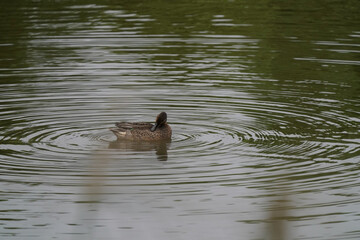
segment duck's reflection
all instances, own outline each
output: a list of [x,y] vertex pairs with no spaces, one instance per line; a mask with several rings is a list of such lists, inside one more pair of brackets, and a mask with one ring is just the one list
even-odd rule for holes
[[172,141],[153,141],[155,142],[140,141],[118,140],[120,139],[117,140],[109,143],[109,149],[118,149],[124,151],[151,151],[155,150],[155,152],[159,161],[167,161],[168,159],[168,154],[167,150],[169,149],[171,142]]

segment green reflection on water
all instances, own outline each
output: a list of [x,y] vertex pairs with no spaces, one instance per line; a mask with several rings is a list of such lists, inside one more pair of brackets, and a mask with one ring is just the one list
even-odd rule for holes
[[[114,116],[103,110],[113,103],[116,88],[123,94],[127,92],[139,94],[129,100],[129,105],[143,106],[135,100],[148,83],[154,91],[169,88],[174,93],[176,88],[185,93],[182,97],[169,99],[166,104],[180,120],[174,119],[175,126],[193,127],[182,118],[183,113],[194,111],[190,117],[195,126],[206,123],[219,128],[208,130],[210,137],[203,137],[205,143],[215,136],[222,140],[219,129],[225,132],[230,129],[221,129],[222,120],[228,120],[233,127],[240,124],[236,119],[216,118],[217,110],[234,116],[245,115],[253,121],[254,137],[246,138],[244,131],[236,131],[228,140],[241,139],[234,146],[257,148],[258,152],[252,156],[233,148],[228,150],[229,154],[216,156],[223,146],[215,145],[209,155],[185,145],[176,151],[187,156],[180,160],[191,166],[174,163],[175,154],[169,150],[169,164],[179,164],[180,168],[168,167],[178,179],[172,179],[170,173],[159,174],[161,167],[150,174],[139,175],[143,162],[139,163],[139,169],[127,167],[135,172],[129,177],[124,169],[115,164],[115,170],[105,166],[101,176],[112,179],[110,186],[127,185],[121,179],[128,177],[134,183],[130,192],[139,189],[141,195],[152,190],[148,185],[165,187],[149,197],[148,201],[163,200],[172,197],[192,214],[226,215],[230,212],[247,215],[236,222],[245,223],[264,222],[264,216],[254,216],[245,208],[244,213],[229,211],[233,198],[246,198],[232,189],[224,194],[211,192],[205,197],[181,195],[171,196],[175,184],[184,192],[194,192],[201,196],[207,190],[240,187],[254,201],[246,206],[264,207],[257,202],[265,198],[263,191],[268,191],[266,197],[274,197],[283,184],[296,194],[315,194],[309,199],[316,201],[319,191],[331,199],[314,206],[305,204],[304,209],[314,211],[320,209],[326,213],[313,214],[305,213],[299,217],[281,216],[270,216],[270,221],[277,218],[294,220],[299,224],[310,225],[307,218],[318,218],[345,214],[357,200],[358,184],[352,182],[358,176],[359,102],[360,83],[359,78],[359,1],[225,1],[103,1],[29,1],[25,2],[3,1],[0,8],[0,85],[5,86],[0,93],[1,128],[1,155],[8,157],[1,167],[6,179],[5,192],[13,192],[14,182],[24,185],[24,199],[40,199],[53,189],[55,198],[69,203],[82,201],[71,199],[78,193],[68,186],[76,185],[79,177],[90,178],[77,161],[80,157],[71,151],[82,151],[75,148],[58,147],[56,139],[67,134],[66,130],[92,127],[103,128]],[[202,208],[193,210],[192,205],[215,200],[221,203],[224,196],[224,211]],[[161,92],[150,95],[145,90],[144,99],[156,102],[162,99]],[[44,186],[40,193],[27,187],[32,181]],[[356,215],[339,219],[351,226],[357,220]],[[196,146],[198,128],[192,127],[192,144]],[[82,139],[90,135],[76,132],[69,137]],[[4,197],[11,205],[16,198],[10,194]],[[122,75],[110,74],[120,64]],[[252,158],[258,160],[250,165],[240,165]],[[85,200],[81,203],[105,203],[97,200]],[[162,147],[150,146],[163,156]],[[327,210],[322,209],[338,206],[341,210]],[[233,178],[250,174],[249,179]],[[128,86],[115,84],[129,80]],[[109,148],[126,148],[117,144]],[[294,189],[287,186],[284,181],[294,185]],[[32,206],[26,205],[27,211],[32,211]],[[206,166],[208,159],[215,161]],[[260,192],[247,192],[251,188]],[[49,150],[41,154],[35,151]],[[191,157],[199,161],[190,162]],[[41,223],[32,226],[45,226]],[[119,194],[111,191],[109,195]]]

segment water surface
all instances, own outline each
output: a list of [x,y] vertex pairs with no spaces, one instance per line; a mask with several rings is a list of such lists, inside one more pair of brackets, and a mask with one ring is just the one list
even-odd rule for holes
[[[2,3],[0,27],[0,181],[1,190],[0,237],[6,239],[279,239],[359,239],[360,205],[359,163],[360,159],[360,84],[359,69],[360,33],[358,13],[360,8],[358,1],[339,2],[320,1],[307,3],[272,1],[195,2],[191,1],[123,1],[117,4],[111,0],[95,1]],[[108,129],[117,121],[153,121],[160,111],[166,111],[173,130],[172,143],[144,143],[118,142]]]

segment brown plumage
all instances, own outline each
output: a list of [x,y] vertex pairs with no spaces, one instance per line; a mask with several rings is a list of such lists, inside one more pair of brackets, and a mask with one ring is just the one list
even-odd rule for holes
[[136,122],[132,123],[128,122],[121,122],[115,123],[116,127],[109,129],[116,135],[119,140],[123,139],[151,141],[156,140],[170,140],[172,133],[171,127],[167,123],[167,115],[165,112],[161,112],[156,119],[155,124],[148,123],[142,122]]

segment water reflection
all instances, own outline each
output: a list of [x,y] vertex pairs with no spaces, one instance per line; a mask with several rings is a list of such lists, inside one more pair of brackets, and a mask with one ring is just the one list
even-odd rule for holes
[[[271,1],[208,1],[141,1],[125,0],[118,3],[108,0],[100,0],[95,4],[88,0],[78,0],[75,6],[72,1],[42,2],[26,2],[4,1],[0,11],[5,18],[0,24],[0,178],[2,209],[0,213],[0,238],[30,239],[75,238],[82,236],[86,239],[145,239],[240,239],[264,239],[256,234],[266,223],[286,220],[293,225],[295,239],[360,239],[358,227],[360,203],[359,164],[360,149],[359,124],[359,32],[358,25],[359,1],[341,2],[320,0],[306,3]],[[119,116],[125,121],[144,120],[163,109],[169,112],[169,121],[174,131],[172,143],[152,143],[118,142],[108,129]],[[284,188],[293,201],[284,207],[277,190]],[[276,226],[282,229],[271,234],[273,239],[281,238],[286,227]],[[87,191],[83,189],[92,184],[96,187]]]
[[127,152],[132,151],[136,152],[151,151],[155,151],[158,160],[161,161],[167,161],[168,159],[168,150],[170,147],[170,141],[137,141],[125,140],[117,140],[109,143],[108,149],[116,149],[120,151]]

